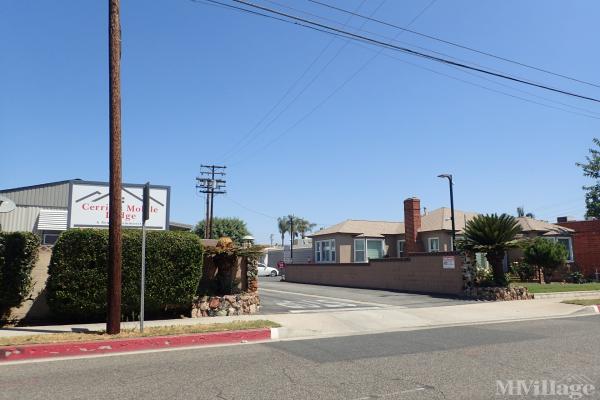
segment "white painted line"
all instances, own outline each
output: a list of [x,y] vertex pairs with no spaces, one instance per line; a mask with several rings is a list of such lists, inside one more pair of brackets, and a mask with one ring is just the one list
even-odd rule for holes
[[280,337],[280,328],[271,328],[271,339],[274,340],[278,340]]
[[284,291],[271,289],[259,288],[259,295],[261,291],[266,292],[278,293],[316,298],[326,299],[344,302],[349,302],[359,304],[365,304],[377,307],[386,307],[384,308],[396,307],[405,308],[405,307],[386,304],[381,303],[369,302],[348,299],[335,297],[325,296],[310,294],[294,292]]
[[289,313],[297,314],[306,313],[328,313],[346,311],[356,311],[373,310],[377,310],[381,308],[377,307],[359,307],[357,308],[338,308],[320,309],[316,310],[312,309],[298,310],[290,310]]
[[394,396],[402,394],[418,392],[422,391],[427,389],[423,387],[418,387],[418,388],[406,390],[390,393],[379,395],[369,395],[369,396],[352,399],[353,400],[371,400]]

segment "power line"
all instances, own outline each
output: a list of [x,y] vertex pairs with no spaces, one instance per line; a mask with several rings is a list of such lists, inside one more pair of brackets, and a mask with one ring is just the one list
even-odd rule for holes
[[447,44],[456,47],[507,62],[524,67],[556,76],[594,87],[600,88],[600,84],[593,83],[551,71],[538,67],[487,52],[453,42],[430,35],[419,32],[368,16],[364,15],[348,10],[315,0],[307,0],[313,3],[348,14],[381,24],[408,32],[423,37]]
[[[264,126],[262,130],[252,137],[250,137],[250,140],[246,142],[246,147],[262,134],[271,126],[311,87],[321,75],[335,60],[347,46],[350,41],[346,40],[343,45],[337,51],[329,60],[298,93],[294,97],[266,126]],[[385,2],[384,0],[379,5],[373,12],[373,14],[377,12]],[[366,20],[362,25],[363,27],[366,23]],[[346,24],[349,22],[348,20]]]
[[[321,107],[351,81],[361,72],[380,54],[385,50],[381,47],[378,52],[365,62],[341,84],[337,87],[327,96],[307,113],[272,140],[260,148],[261,151],[269,147],[280,139],[286,134],[292,130]],[[415,22],[438,0],[431,0],[418,14],[409,21],[408,26],[412,25]],[[394,38],[396,38],[402,34],[400,31]],[[241,161],[236,162],[232,165],[238,165]],[[349,41],[345,42],[349,44]]]
[[[227,151],[221,155],[223,159],[235,153],[235,152],[240,146],[244,147],[248,145],[253,141],[253,134],[258,128],[283,102],[293,90],[301,81],[331,46],[336,38],[332,37],[328,43],[323,48],[302,73],[285,92],[279,99],[260,120]],[[270,121],[266,127],[254,137],[255,138],[263,132],[279,118],[307,89],[333,60],[339,55],[339,50],[325,67],[320,70],[315,76],[295,97],[275,118]],[[357,9],[358,10],[363,6],[366,0],[362,0]],[[351,15],[347,20],[344,26],[348,24],[353,17]],[[245,140],[247,142],[243,144]]]
[[384,53],[385,56],[420,69],[428,71],[438,75],[489,91],[530,103],[572,114],[594,119],[600,119],[600,115],[593,111],[544,97],[516,88],[515,88],[476,74],[456,68],[462,72],[506,88],[520,92],[540,99],[583,111],[584,112],[578,112],[547,104],[509,93],[483,85],[460,78],[414,63],[410,62],[391,54]]
[[561,89],[551,87],[511,76],[505,73],[499,73],[493,72],[487,69],[480,68],[420,52],[404,47],[398,46],[365,36],[356,34],[323,24],[266,7],[242,0],[232,0],[232,1],[288,18],[318,27],[322,29],[328,30],[354,40],[364,41],[374,45],[381,46],[398,51],[444,64],[451,65],[508,80],[550,91],[582,99],[600,103],[600,99],[587,96]]

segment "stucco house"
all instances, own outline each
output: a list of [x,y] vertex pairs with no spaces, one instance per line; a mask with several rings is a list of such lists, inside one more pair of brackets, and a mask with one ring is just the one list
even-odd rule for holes
[[[420,200],[414,197],[404,200],[404,222],[353,220],[347,220],[309,235],[313,240],[314,263],[363,263],[371,259],[401,257],[409,253],[438,252],[447,252],[452,250],[452,232],[451,209],[441,208],[428,212],[421,212]],[[558,225],[521,216],[518,220],[522,228],[524,237],[542,236],[563,243],[569,252],[569,259],[573,262],[572,239],[572,230]],[[455,210],[455,222],[457,239],[461,236],[467,222],[479,214],[478,213]],[[507,262],[519,259],[521,255],[519,249],[508,253]]]

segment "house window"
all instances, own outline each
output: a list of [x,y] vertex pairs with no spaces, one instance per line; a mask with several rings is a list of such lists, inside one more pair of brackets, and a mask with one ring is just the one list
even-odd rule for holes
[[359,263],[366,262],[366,247],[365,249],[366,244],[364,239],[355,239],[354,242],[354,262]]
[[355,262],[366,262],[366,260],[383,258],[385,252],[384,249],[384,239],[354,239],[354,257]]
[[439,252],[439,238],[435,237],[431,238],[428,238],[428,252]]
[[404,250],[405,240],[398,240],[397,243],[397,256],[399,257],[403,257]]
[[564,246],[567,251],[567,262],[573,262],[574,260],[573,256],[572,239],[571,237],[543,237],[547,240],[557,243],[559,243]]
[[380,239],[366,239],[367,255],[368,260],[373,259],[383,258],[384,254],[384,240]]
[[574,261],[573,256],[572,243],[572,239],[569,237],[559,237],[555,239],[557,240],[556,241],[561,244],[566,248],[568,254],[567,256],[567,260],[568,262],[572,262]]
[[315,259],[317,263],[331,263],[336,261],[336,256],[335,239],[329,240],[317,241],[315,247]]

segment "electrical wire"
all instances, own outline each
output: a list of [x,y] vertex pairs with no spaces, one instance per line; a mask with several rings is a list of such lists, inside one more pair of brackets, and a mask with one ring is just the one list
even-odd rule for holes
[[[280,133],[277,137],[264,145],[259,150],[263,151],[275,143],[315,112],[351,81],[371,63],[380,54],[385,50],[381,47],[378,52],[365,62],[360,67],[335,89],[323,100],[314,107],[307,113],[284,131]],[[409,26],[416,22],[428,9],[434,5],[437,0],[431,0],[418,14],[409,21],[408,26]],[[231,165],[239,165],[241,162],[249,160],[246,158]],[[394,37],[394,39],[401,35],[402,31]],[[345,42],[349,44],[349,41]]]
[[[312,78],[294,97],[267,125],[263,127],[263,129],[248,140],[246,144],[247,146],[251,144],[261,135],[265,132],[302,96],[317,80],[321,75],[337,58],[347,46],[350,42],[346,40],[344,43],[328,61]],[[385,2],[384,0],[379,5],[373,12],[374,13],[378,11]]]
[[514,60],[470,47],[453,42],[430,35],[419,32],[403,27],[378,19],[345,9],[315,0],[307,0],[313,3],[348,14],[387,26],[391,27],[443,43],[459,48],[473,52],[507,62],[527,68],[542,72],[566,79],[594,87],[600,88],[600,84],[593,83],[562,74]]
[[[294,98],[283,110],[263,128],[263,130],[256,135],[253,134],[273,112],[277,109],[308,73],[312,69],[331,46],[336,39],[335,35],[330,40],[317,55],[301,74],[270,109],[267,113],[262,116],[257,123],[232,146],[219,157],[219,159],[226,159],[232,155],[240,148],[247,147],[257,137],[276,121],[314,82],[318,77],[333,61],[340,54],[339,50],[334,56],[313,78]],[[360,9],[367,0],[362,0],[356,10]],[[347,25],[353,17],[351,15],[343,25]]]
[[231,0],[234,2],[258,9],[296,21],[323,29],[331,31],[354,40],[364,41],[377,46],[381,46],[433,61],[448,65],[451,65],[504,79],[535,87],[569,96],[600,103],[600,99],[540,84],[527,80],[514,77],[504,73],[497,73],[487,69],[481,68],[420,52],[404,47],[398,46],[365,36],[356,34],[323,24],[266,7],[243,0]]

